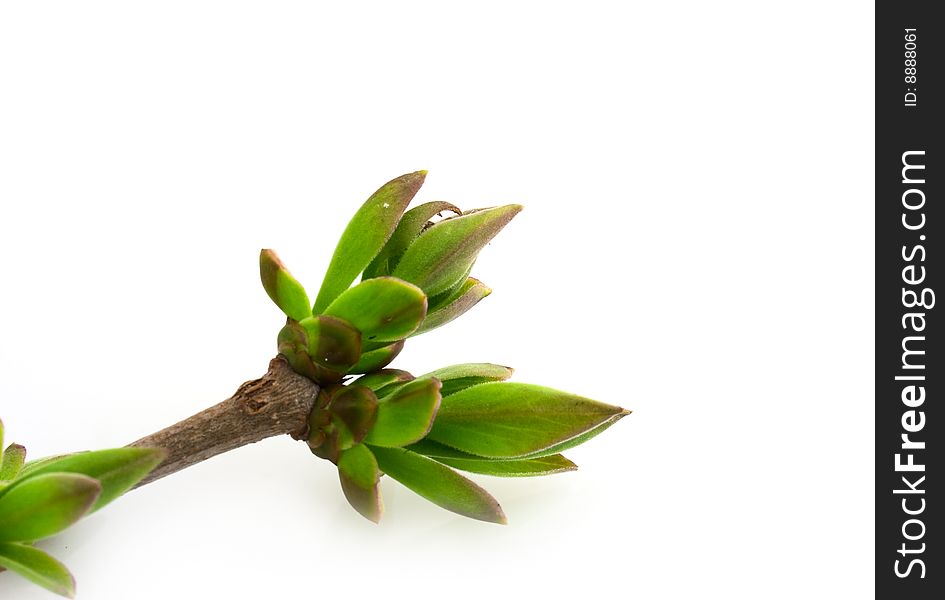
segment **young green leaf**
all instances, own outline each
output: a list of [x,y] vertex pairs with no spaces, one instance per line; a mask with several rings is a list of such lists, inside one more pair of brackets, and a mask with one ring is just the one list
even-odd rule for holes
[[451,458],[442,457],[435,460],[460,470],[475,473],[503,477],[522,477],[547,475],[576,470],[578,466],[560,454],[555,454],[544,457],[518,460],[502,460]]
[[438,222],[420,235],[407,249],[392,275],[418,285],[427,295],[431,297],[463,280],[468,269],[482,248],[523,208],[519,205],[507,205],[468,213]]
[[533,452],[517,458],[524,459],[538,458],[553,455],[570,449],[582,444],[601,433],[607,429],[622,418],[631,413],[626,410],[615,415],[593,428],[581,434],[563,442],[556,444],[542,450]]
[[338,444],[339,449],[345,449],[361,442],[374,425],[378,415],[378,402],[373,392],[367,387],[360,385],[352,385],[339,388],[333,392],[330,407],[330,411],[336,426],[340,432]]
[[428,299],[428,313],[442,308],[451,303],[461,295],[466,287],[472,271],[475,265],[475,260],[469,267],[463,277],[457,280],[457,282],[447,289]]
[[126,447],[85,452],[67,455],[42,462],[34,466],[30,464],[21,472],[20,479],[24,479],[46,474],[59,473],[81,474],[93,478],[101,484],[101,493],[92,507],[92,512],[98,510],[130,489],[155,468],[165,457],[165,450],[152,448]]
[[[420,376],[415,380],[423,380],[433,378],[439,379],[442,384],[440,391],[441,398],[471,386],[493,381],[502,381],[509,378],[515,371],[509,367],[487,363],[465,363],[442,368]],[[377,394],[379,398],[391,392],[396,387],[392,386]]]
[[[407,450],[430,457],[440,462],[465,471],[500,476],[520,476],[543,475],[577,469],[571,461],[549,449],[534,455],[528,455],[524,458],[504,459],[490,458],[474,455],[426,438],[406,447]],[[616,420],[616,418],[607,423],[605,427]]]
[[380,342],[402,340],[415,330],[426,316],[427,298],[421,289],[414,285],[394,277],[381,277],[366,280],[344,291],[325,309],[324,314],[341,318],[350,323],[361,332],[362,339]]
[[383,511],[383,507],[378,486],[380,475],[377,461],[371,451],[363,443],[341,452],[337,463],[342,489],[349,503],[364,517],[376,523],[380,520]]
[[417,378],[419,379],[433,377],[440,379],[443,385],[440,392],[443,398],[471,386],[494,381],[503,381],[511,377],[514,371],[512,368],[488,363],[464,363],[450,366],[435,370]]
[[434,441],[427,437],[404,448],[413,452],[439,460],[441,458],[454,458],[472,460],[504,460],[502,459],[492,459],[468,453]]
[[89,511],[101,491],[99,482],[88,476],[71,473],[48,473],[17,481],[5,488],[0,500],[0,542],[32,541],[51,536],[70,526]]
[[260,254],[260,276],[266,292],[276,305],[290,318],[299,321],[312,315],[310,302],[303,287],[289,272],[273,250],[263,249]]
[[13,443],[2,453],[2,459],[0,459],[0,480],[11,480],[15,478],[24,464],[26,453],[26,447]]
[[529,384],[502,382],[491,382],[470,387],[451,395],[444,399],[429,435],[431,439],[472,454],[494,458],[514,458],[543,450],[581,435],[624,412],[621,408],[552,389]]
[[18,474],[18,478],[24,478],[28,475],[47,463],[54,461],[67,456],[71,456],[72,453],[53,455],[31,460],[26,462]]
[[356,364],[347,370],[349,374],[369,373],[381,369],[386,366],[396,358],[402,350],[404,346],[404,340],[398,341],[381,347],[364,352]]
[[408,211],[403,215],[392,236],[364,272],[363,279],[367,279],[385,275],[389,275],[408,247],[427,225],[430,219],[436,215],[447,211],[459,215],[463,213],[458,208],[447,202],[435,201],[422,204]]
[[320,314],[338,295],[342,293],[369,264],[392,235],[406,207],[420,188],[425,178],[426,171],[419,171],[396,178],[387,183],[375,192],[356,213],[343,232],[330,263],[313,308],[313,314]]
[[505,524],[507,520],[499,504],[488,492],[451,469],[431,459],[400,448],[371,447],[381,470],[421,496],[443,508],[467,517],[494,523]]
[[0,543],[0,569],[5,568],[20,575],[31,582],[59,595],[69,598],[75,597],[75,580],[64,565],[43,551],[28,545],[16,543]]
[[400,387],[392,394],[380,400],[378,404],[377,419],[364,441],[368,444],[389,447],[398,447],[410,444],[421,439],[429,432],[440,404],[440,381],[434,377],[421,380],[415,380]]
[[463,315],[484,298],[491,294],[492,290],[476,279],[469,277],[458,288],[459,293],[441,307],[429,311],[425,319],[411,336],[415,336],[425,333],[448,323]]
[[413,375],[406,371],[395,369],[383,369],[359,377],[354,383],[368,387],[376,394],[384,388],[390,385],[408,382],[414,379]]

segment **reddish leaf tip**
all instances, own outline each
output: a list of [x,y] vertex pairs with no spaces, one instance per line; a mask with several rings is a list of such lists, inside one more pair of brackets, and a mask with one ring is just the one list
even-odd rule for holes
[[[406,174],[396,179],[398,179],[412,186],[416,186],[416,189],[423,185],[426,176],[428,172],[427,170],[419,170],[414,172]],[[417,193],[415,189],[413,193]]]
[[268,260],[272,262],[274,267],[279,267],[284,268],[284,265],[279,257],[276,252],[272,249],[265,248],[260,250],[260,261]]

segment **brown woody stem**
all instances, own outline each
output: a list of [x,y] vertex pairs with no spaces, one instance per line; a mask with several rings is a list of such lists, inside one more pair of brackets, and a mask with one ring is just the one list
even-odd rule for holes
[[281,355],[271,360],[268,371],[263,377],[242,384],[232,397],[176,424],[134,442],[130,446],[163,448],[168,455],[160,465],[139,483],[137,487],[146,484],[227,451],[277,435],[288,434],[299,440],[307,435],[308,417],[314,405],[319,388],[310,380],[294,372]]

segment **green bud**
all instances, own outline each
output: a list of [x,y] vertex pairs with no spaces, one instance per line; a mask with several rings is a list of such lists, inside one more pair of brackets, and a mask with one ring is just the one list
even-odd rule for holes
[[351,385],[342,387],[333,392],[329,409],[332,415],[339,420],[338,427],[345,430],[341,447],[345,449],[362,441],[374,425],[378,414],[378,400],[370,389],[361,385]]
[[361,336],[358,330],[344,319],[325,315],[314,316],[299,322],[305,331],[308,343],[308,353],[312,358],[314,363],[324,368],[343,372],[358,361],[361,349]]
[[460,216],[440,221],[422,233],[407,249],[392,275],[418,285],[429,296],[433,296],[452,287],[463,279],[482,248],[523,208],[519,205],[509,205],[466,213]]
[[279,352],[284,356],[295,371],[322,385],[327,385],[341,381],[346,370],[358,361],[360,354],[360,333],[344,320],[324,315],[306,318],[299,322],[289,321],[281,330],[278,339]]
[[298,322],[290,320],[278,333],[278,352],[284,356],[294,371],[314,381],[322,381],[322,369],[315,366],[308,352],[308,342],[305,330]]
[[332,462],[337,462],[341,452],[350,448],[361,442],[375,423],[377,412],[378,402],[372,391],[366,387],[358,385],[346,386],[334,385],[320,391],[316,403],[316,408],[310,413],[308,421],[309,429],[308,444],[313,453]]
[[457,207],[447,202],[436,201],[422,204],[408,211],[404,214],[391,237],[386,244],[364,272],[363,278],[367,279],[390,274],[410,244],[430,225],[429,220],[433,217],[444,212],[451,212],[458,216],[463,213]]
[[299,321],[312,315],[310,302],[303,287],[289,272],[273,250],[263,249],[260,253],[260,276],[265,290],[274,303],[291,319]]

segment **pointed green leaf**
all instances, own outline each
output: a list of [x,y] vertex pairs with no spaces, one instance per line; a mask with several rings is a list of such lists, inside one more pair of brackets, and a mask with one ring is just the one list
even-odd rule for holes
[[73,454],[71,452],[66,454],[53,455],[31,460],[26,462],[17,476],[21,479],[32,473],[45,464]]
[[487,492],[479,486],[447,467],[429,458],[408,451],[402,448],[393,448],[371,447],[373,452],[382,471],[426,499],[450,511],[475,519],[496,523],[505,524],[507,520],[498,502]]
[[0,543],[0,569],[5,568],[22,576],[31,582],[59,595],[69,598],[75,597],[75,580],[64,565],[46,553],[29,545],[14,543]]
[[578,466],[560,454],[554,454],[546,457],[518,460],[503,460],[448,458],[436,458],[437,461],[460,470],[475,473],[503,477],[522,477],[547,475],[576,470]]
[[442,458],[455,458],[473,460],[504,460],[502,459],[491,459],[468,453],[434,441],[427,437],[413,444],[404,447],[413,452],[437,459]]
[[403,215],[392,236],[364,272],[363,278],[366,279],[385,275],[389,275],[407,248],[425,228],[432,217],[446,211],[451,212],[458,216],[463,213],[458,208],[447,202],[435,201],[422,204],[408,211]]
[[363,443],[342,452],[337,463],[342,489],[349,503],[364,517],[376,523],[380,520],[383,511],[383,507],[378,486],[380,475],[377,461],[371,451]]
[[347,370],[348,374],[369,373],[381,369],[386,366],[396,358],[402,350],[404,346],[404,340],[400,340],[391,344],[375,349],[364,352],[356,364]]
[[464,214],[461,216],[440,221],[421,234],[408,248],[392,274],[417,285],[431,297],[461,281],[480,250],[522,209],[521,205],[507,205]]
[[442,326],[463,315],[484,298],[491,294],[492,290],[476,279],[469,277],[460,287],[460,294],[443,306],[434,310],[430,310],[421,325],[411,335],[416,336]]
[[[433,458],[440,462],[473,472],[487,473],[486,472],[472,469],[464,469],[461,465],[470,465],[484,461],[506,463],[515,462],[519,463],[552,457],[566,446],[573,447],[579,444],[574,438],[565,443],[561,444],[562,448],[553,451],[557,446],[537,453],[511,459],[491,458],[468,453],[426,438],[407,446],[407,450]],[[623,415],[618,415],[606,423],[583,435],[588,437],[584,441],[595,435],[617,420]],[[553,459],[560,463],[560,459]]]
[[560,443],[551,446],[542,450],[524,455],[518,459],[525,459],[538,458],[548,456],[568,450],[582,444],[601,433],[607,429],[622,418],[630,414],[630,411],[624,411],[613,416],[597,426],[575,437]]
[[469,279],[475,262],[472,262],[463,277],[459,279],[449,288],[428,299],[428,313],[441,309],[454,301],[461,296],[470,285]]
[[390,385],[408,382],[414,379],[413,375],[406,371],[395,369],[382,369],[359,377],[354,383],[368,387],[376,394],[384,388]]
[[127,447],[76,453],[45,461],[35,466],[29,465],[20,473],[21,480],[45,474],[56,473],[70,473],[86,475],[95,479],[101,484],[101,493],[92,507],[92,512],[98,510],[130,489],[161,463],[166,454],[165,450],[154,448]]
[[368,279],[345,291],[325,309],[324,314],[344,319],[361,332],[363,339],[380,342],[397,340],[405,338],[417,328],[426,315],[427,301],[426,296],[421,289],[414,285],[394,277],[381,277],[373,279]]
[[341,422],[334,423],[342,433],[339,437],[339,449],[346,449],[362,441],[374,425],[378,414],[378,401],[374,394],[369,388],[359,385],[343,386],[333,392],[330,407],[331,414]]
[[406,207],[422,185],[427,171],[419,171],[393,179],[376,191],[362,206],[350,221],[342,235],[331,260],[312,312],[318,315],[352,283],[355,279],[369,264],[392,235]]
[[[441,397],[445,397],[471,386],[493,381],[502,381],[508,379],[514,372],[513,368],[487,363],[465,363],[442,368],[420,376],[415,379],[416,381],[434,378],[439,379],[442,384],[440,391]],[[392,386],[376,394],[379,398],[393,391],[396,387]]]
[[358,361],[361,351],[361,333],[352,325],[341,318],[325,315],[320,315],[302,320],[298,323],[304,330],[307,342],[307,352],[316,366],[331,371],[343,373]]
[[624,411],[620,408],[556,390],[529,384],[502,382],[490,382],[467,388],[445,398],[429,435],[431,439],[470,453],[493,458],[507,458],[518,457],[543,450],[584,434]]
[[26,450],[24,446],[13,443],[4,451],[0,460],[0,480],[10,480],[16,477],[25,462]]
[[362,356],[367,353],[376,350],[387,347],[393,345],[389,342],[383,341],[385,342],[367,340],[362,343]]
[[312,316],[311,305],[303,286],[290,274],[274,251],[269,249],[263,249],[260,254],[260,274],[263,286],[271,299],[288,317],[297,321]]
[[410,444],[421,439],[429,432],[440,404],[440,381],[435,378],[427,378],[423,380],[415,380],[400,387],[392,394],[380,400],[378,404],[377,419],[364,441],[375,446],[398,447]]
[[489,363],[464,363],[450,366],[435,370],[417,378],[435,377],[442,382],[441,395],[445,397],[466,388],[483,383],[495,381],[503,381],[511,377],[514,372],[512,368]]
[[65,529],[87,513],[101,492],[99,482],[87,476],[71,473],[48,473],[17,481],[5,488],[0,500],[0,542],[32,541],[51,536]]

